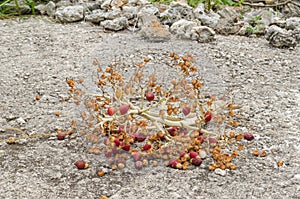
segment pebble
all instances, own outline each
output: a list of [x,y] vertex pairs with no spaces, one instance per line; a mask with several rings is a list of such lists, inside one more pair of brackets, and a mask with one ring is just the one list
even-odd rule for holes
[[219,168],[218,168],[216,169],[215,169],[214,173],[221,176],[226,176],[227,173],[226,170],[223,170]]
[[16,120],[19,125],[27,124],[26,123],[26,121],[21,117],[20,117]]

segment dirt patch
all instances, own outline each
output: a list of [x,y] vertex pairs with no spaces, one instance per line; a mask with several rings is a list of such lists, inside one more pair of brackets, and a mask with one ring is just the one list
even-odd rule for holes
[[[1,61],[0,86],[0,140],[13,136],[20,136],[20,132],[13,130],[4,130],[12,127],[22,129],[26,134],[49,133],[53,136],[36,139],[23,139],[17,144],[10,145],[0,143],[0,198],[99,198],[102,194],[113,198],[300,198],[300,150],[299,146],[300,86],[300,47],[293,50],[271,48],[263,38],[252,38],[233,36],[217,36],[215,42],[205,44],[173,38],[169,42],[159,43],[150,43],[143,40],[138,35],[130,32],[114,33],[102,33],[98,27],[83,23],[62,25],[49,21],[45,18],[32,18],[24,20],[20,19],[0,21],[1,32],[0,57]],[[181,171],[163,167],[151,168],[139,171],[130,168],[114,172],[107,170],[107,174],[100,178],[96,176],[97,169],[107,165],[106,160],[101,157],[87,153],[88,143],[80,136],[71,140],[57,141],[55,137],[55,129],[68,127],[72,119],[79,119],[79,112],[73,104],[60,101],[66,98],[68,88],[65,82],[66,77],[80,77],[91,80],[94,69],[92,65],[93,58],[98,58],[103,67],[114,60],[115,56],[142,56],[150,52],[158,55],[171,50],[180,53],[192,52],[196,57],[197,62],[203,70],[207,91],[214,94],[233,96],[234,101],[244,105],[243,128],[255,132],[256,142],[245,157],[240,157],[236,163],[238,167],[236,171],[228,171],[224,177],[206,169],[207,163],[196,169],[185,171]],[[83,159],[90,163],[90,168],[79,172],[72,164],[79,159]],[[261,158],[253,157],[250,153],[253,148],[265,149],[268,153],[267,157]],[[284,166],[278,168],[276,163],[280,160],[284,161]],[[55,116],[56,111],[62,112],[59,117]],[[42,98],[38,101],[34,100],[36,95]]]

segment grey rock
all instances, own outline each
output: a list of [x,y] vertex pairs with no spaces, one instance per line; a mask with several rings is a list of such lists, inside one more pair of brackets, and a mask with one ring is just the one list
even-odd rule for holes
[[16,119],[16,121],[19,125],[23,125],[27,123],[26,122],[22,117],[20,117]]
[[241,28],[241,25],[238,23],[234,23],[234,22],[224,18],[221,18],[218,22],[218,23],[214,29],[216,29],[214,30],[220,34],[225,35],[235,34],[238,33]]
[[54,2],[52,1],[50,1],[45,5],[42,4],[35,6],[35,8],[40,14],[45,15],[45,14],[49,16],[53,16],[54,15],[56,6]]
[[93,12],[91,11],[101,9],[101,2],[97,2],[99,1],[95,2],[88,2],[83,4],[85,12],[85,13],[89,12]]
[[114,9],[112,9],[107,12],[106,11],[105,18],[111,20],[112,20],[117,18],[121,16],[122,13],[121,13],[120,9],[112,8]]
[[72,0],[63,0],[59,1],[54,1],[56,2],[56,6],[59,7],[63,7],[72,6],[73,5],[71,1]]
[[105,20],[106,12],[104,10],[98,9],[99,10],[94,10],[89,14],[85,16],[85,20],[89,22],[96,23],[98,23]]
[[220,18],[224,18],[228,20],[233,20],[238,17],[239,17],[240,13],[239,12],[236,8],[232,7],[227,7],[229,6],[225,7],[222,9],[218,10],[217,14],[218,14],[222,17]]
[[122,30],[128,27],[128,19],[125,17],[119,17],[121,18],[117,18],[112,20],[107,20],[100,22],[100,25],[106,29],[116,31]]
[[214,28],[217,33],[227,35],[231,34],[235,34],[240,30],[241,26],[238,24],[237,23],[237,19],[238,19],[240,14],[239,13],[236,8],[232,7],[225,7],[217,12],[217,14],[221,17],[218,21],[217,25]]
[[128,0],[128,4],[132,6],[140,6],[138,7],[147,5],[151,4],[149,1],[145,0]]
[[105,0],[101,5],[101,9],[107,10],[111,8],[112,7],[111,2],[112,4],[112,0]]
[[172,2],[170,6],[164,12],[160,13],[160,18],[162,23],[167,25],[171,25],[176,22],[182,19],[188,20],[192,20],[194,19],[193,8],[187,5],[188,4],[183,4],[179,2]]
[[293,31],[288,31],[275,25],[272,25],[266,29],[265,37],[269,42],[269,44],[275,47],[280,47],[278,48],[285,47],[295,47],[297,44],[297,37]]
[[127,3],[128,5],[128,0],[104,0],[102,4],[101,3],[101,8],[106,10],[110,10],[111,8],[115,8],[119,9],[126,5]]
[[202,3],[201,3],[193,10],[195,11],[193,11],[196,17],[198,17],[200,15],[205,15],[206,14],[205,9],[205,5]]
[[170,40],[171,34],[165,26],[163,26],[155,15],[143,14],[139,16],[139,25],[141,28],[140,34],[142,38],[152,42],[162,42]]
[[215,31],[209,27],[205,26],[196,26],[191,29],[191,39],[199,42],[204,43],[208,42],[216,40],[215,39]]
[[76,22],[82,20],[83,20],[84,16],[84,10],[83,6],[79,5],[77,5],[73,6],[61,7],[56,10],[55,15],[56,19],[57,19],[61,22],[65,23],[66,22]]
[[220,18],[220,15],[212,11],[209,13],[205,13],[205,11],[204,4],[199,4],[197,8],[195,8],[193,12],[196,19],[200,20],[204,26],[205,25],[208,26],[212,28],[216,27]]
[[159,9],[151,4],[147,5],[141,8],[139,12],[139,15],[144,14],[155,15],[159,13]]
[[123,9],[123,16],[127,18],[128,19],[132,19],[136,17],[137,17],[138,9],[138,7],[130,6],[124,6]]
[[298,30],[296,29],[300,30],[300,17],[293,17],[286,19],[286,25],[287,29]]
[[191,33],[192,28],[198,25],[196,22],[190,21],[183,19],[180,20],[174,23],[173,24],[170,28],[170,31],[178,37],[181,38],[189,39],[191,38],[192,32]]
[[35,8],[36,12],[42,15],[45,15],[46,14],[45,9],[45,5],[43,4],[38,4],[40,5],[36,5]]
[[[283,7],[281,11],[285,17],[299,17],[300,15],[300,11],[299,6],[289,3],[290,4],[288,4],[284,6]],[[299,5],[299,2],[298,3]]]

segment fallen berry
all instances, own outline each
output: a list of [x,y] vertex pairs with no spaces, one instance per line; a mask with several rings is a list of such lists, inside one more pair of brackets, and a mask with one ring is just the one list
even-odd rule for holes
[[105,156],[107,157],[111,157],[113,155],[113,151],[109,149],[105,149],[104,152]]
[[210,121],[211,121],[212,117],[213,116],[211,111],[207,111],[206,113],[205,111],[204,118],[204,119],[206,123]]
[[117,170],[118,166],[114,164],[114,165],[111,166],[112,171],[113,170]]
[[170,160],[168,165],[173,168],[177,168],[176,165],[181,162],[177,159],[173,159],[171,160]]
[[115,137],[114,142],[117,147],[120,146],[120,141],[117,137],[116,139]]
[[172,136],[176,136],[178,132],[179,128],[180,127],[173,126],[175,127],[172,127],[168,129],[167,128],[168,133]]
[[278,161],[277,164],[278,168],[279,167],[283,166],[284,162],[282,161]]
[[264,151],[262,151],[260,156],[263,157],[265,157],[267,154],[267,152],[263,150]]
[[65,134],[61,133],[57,134],[57,139],[60,140],[64,140],[65,138]]
[[37,101],[40,100],[40,96],[38,95],[37,94],[35,98]]
[[77,168],[80,169],[87,169],[89,165],[84,161],[80,160],[81,161],[78,161],[74,163]]
[[97,171],[97,175],[100,177],[104,176],[105,174],[106,173],[102,170],[98,170],[100,171]]
[[217,142],[216,138],[211,137],[208,139],[210,144],[211,143],[214,144],[212,143],[217,143]]
[[177,163],[176,165],[176,169],[182,169],[183,167],[184,166],[180,163]]
[[249,132],[246,132],[244,135],[244,139],[248,140],[249,141],[253,140],[254,138],[253,134]]
[[141,160],[140,159],[142,155],[140,154],[142,153],[137,152],[132,155],[134,160],[135,161]]
[[198,157],[196,157],[192,159],[191,163],[196,166],[197,166],[201,165],[202,161],[202,159]]
[[121,115],[123,115],[127,113],[130,107],[130,105],[128,104],[126,104],[121,106],[120,105],[119,110]]
[[254,156],[259,156],[259,151],[258,150],[254,150],[253,153]]
[[140,169],[144,166],[143,165],[142,161],[139,161],[135,162],[135,167],[136,169]]
[[189,155],[191,159],[194,158],[199,155],[198,152],[192,151],[189,153]]
[[189,107],[186,107],[182,108],[182,111],[185,116],[189,114],[191,110],[191,108]]
[[204,143],[205,139],[203,136],[199,136],[198,138],[197,136],[197,140],[201,143],[200,144]]
[[184,157],[187,153],[185,152],[180,152],[180,158]]
[[151,148],[151,144],[147,144],[149,143],[145,144],[142,148],[143,151],[146,151],[150,149]]
[[107,112],[107,114],[111,116],[114,115],[115,111],[116,110],[112,107],[108,107]]
[[152,92],[147,92],[145,95],[147,101],[153,101],[155,97],[154,93]]
[[106,146],[107,144],[108,146],[109,140],[106,136],[103,140],[103,142]]
[[123,150],[128,151],[130,150],[130,144],[123,144],[122,147]]
[[158,162],[154,160],[152,164],[154,167],[158,166]]
[[142,142],[146,139],[146,135],[145,135],[141,133],[134,133],[133,136],[134,141],[141,142]]
[[148,166],[149,162],[147,159],[144,159],[142,160],[143,166]]
[[118,165],[117,165],[119,169],[123,169],[125,166],[125,164],[123,163],[118,163]]

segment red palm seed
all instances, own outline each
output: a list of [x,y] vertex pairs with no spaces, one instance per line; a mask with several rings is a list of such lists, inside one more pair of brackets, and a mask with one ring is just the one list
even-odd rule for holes
[[142,161],[138,161],[136,162],[135,163],[135,168],[138,169],[142,169],[143,165]]
[[194,157],[196,158],[193,158],[191,163],[196,166],[197,166],[201,165],[202,161],[202,159],[198,157]]
[[117,137],[116,139],[115,137],[114,142],[117,147],[120,146],[120,141]]
[[121,115],[123,115],[127,113],[130,107],[130,105],[128,104],[126,104],[121,106],[120,105],[119,110]]
[[191,108],[189,107],[186,107],[182,108],[182,111],[185,116],[189,114],[191,110]]
[[77,168],[80,169],[84,169],[88,168],[88,164],[84,161],[80,160],[81,161],[78,161],[74,163]]
[[140,160],[142,156],[141,153],[137,152],[133,154],[133,158],[135,162],[136,161]]
[[205,111],[204,118],[206,123],[210,121],[211,121],[212,117],[213,116],[211,111],[207,111],[206,113]]
[[111,116],[114,115],[115,111],[116,110],[112,107],[108,107],[107,112],[107,114]]
[[147,92],[145,95],[147,101],[153,101],[155,97],[154,93],[152,92]]
[[122,147],[123,150],[128,151],[130,150],[130,144],[123,144]]
[[60,140],[64,140],[65,138],[65,134],[61,133],[57,134],[57,139]]
[[192,151],[189,153],[190,157],[190,158],[194,158],[199,155],[198,152]]
[[244,139],[248,140],[249,141],[253,140],[254,138],[253,134],[249,132],[248,132],[244,134]]
[[148,144],[145,144],[142,148],[143,151],[146,151],[150,149],[151,147],[151,145],[147,143]]

